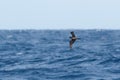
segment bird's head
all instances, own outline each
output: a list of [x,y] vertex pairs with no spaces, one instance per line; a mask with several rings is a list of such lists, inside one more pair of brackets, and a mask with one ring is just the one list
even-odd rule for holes
[[71,33],[72,34],[74,34],[73,30]]

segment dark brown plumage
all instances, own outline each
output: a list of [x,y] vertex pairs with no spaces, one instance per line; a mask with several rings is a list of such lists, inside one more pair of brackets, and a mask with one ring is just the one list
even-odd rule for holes
[[72,37],[69,38],[71,38],[70,43],[70,47],[71,49],[74,42],[75,42],[77,38],[76,37],[74,33],[75,32],[71,32]]

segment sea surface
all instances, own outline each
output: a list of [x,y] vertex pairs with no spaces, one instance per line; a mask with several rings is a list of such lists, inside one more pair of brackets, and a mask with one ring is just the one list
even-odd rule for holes
[[72,49],[69,48],[69,41],[70,41],[69,37],[71,36],[70,33],[73,30],[1,30],[0,33],[0,80],[120,80],[120,30],[74,30],[76,36],[80,38],[80,40],[76,40],[74,44]]

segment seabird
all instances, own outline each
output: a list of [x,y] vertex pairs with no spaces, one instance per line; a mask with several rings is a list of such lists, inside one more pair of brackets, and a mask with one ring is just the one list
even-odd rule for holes
[[73,43],[77,40],[75,39],[80,39],[76,37],[73,31],[71,33],[72,37],[69,38],[71,39],[69,45],[70,43],[70,48],[72,48]]

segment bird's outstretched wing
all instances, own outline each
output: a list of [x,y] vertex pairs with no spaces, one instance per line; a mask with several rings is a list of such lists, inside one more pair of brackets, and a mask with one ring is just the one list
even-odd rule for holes
[[72,44],[77,40],[75,39],[71,39],[70,42],[70,48],[72,48]]

